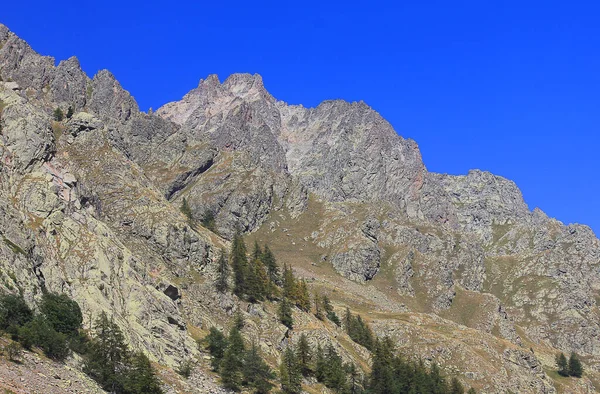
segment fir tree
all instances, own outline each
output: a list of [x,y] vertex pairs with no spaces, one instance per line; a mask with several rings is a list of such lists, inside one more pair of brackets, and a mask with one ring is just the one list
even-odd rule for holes
[[251,349],[246,353],[242,371],[244,384],[255,389],[255,394],[268,394],[273,386],[271,381],[275,376],[269,367],[262,358],[255,343],[253,343]]
[[296,305],[302,310],[306,312],[310,311],[311,304],[310,295],[306,281],[307,280],[301,279],[303,280],[298,281],[296,286],[297,292],[297,296]]
[[318,344],[315,354],[315,365],[314,369],[315,373],[315,376],[319,382],[324,382],[325,378],[325,373],[327,366],[324,352],[320,344]]
[[304,376],[308,376],[312,374],[312,370],[311,366],[312,362],[312,355],[311,349],[306,336],[304,333],[302,333],[297,343],[296,348],[296,354],[299,366],[301,371]]
[[127,372],[123,379],[123,387],[125,393],[148,394],[162,394],[160,382],[156,376],[149,360],[147,356],[141,352],[137,352],[132,357],[127,367]]
[[281,301],[279,305],[278,311],[278,315],[280,322],[290,329],[294,328],[293,327],[293,318],[292,307],[290,303],[285,296]]
[[569,359],[568,365],[569,375],[572,376],[580,378],[583,374],[583,367],[579,358],[574,352],[572,352]]
[[238,308],[234,315],[233,323],[233,327],[240,331],[244,328],[245,324],[245,320],[243,315],[241,311],[242,310]]
[[263,250],[261,259],[267,270],[270,282],[278,286],[282,284],[282,280],[280,271],[275,258],[273,254],[267,245],[265,245]]
[[297,298],[296,287],[296,281],[291,268],[284,264],[283,273],[283,297],[287,298],[290,300],[295,302]]
[[569,370],[567,358],[565,357],[564,353],[560,353],[560,354],[556,356],[555,360],[558,368],[558,373],[562,376],[569,376]]
[[248,274],[248,262],[246,254],[246,247],[242,237],[239,233],[234,235],[232,244],[232,248],[230,256],[234,275],[234,293],[239,297],[243,297],[246,293],[247,290],[246,281]]
[[324,381],[326,386],[340,392],[344,391],[346,387],[346,375],[341,357],[339,355],[331,343],[327,349],[325,357],[327,367],[325,371],[325,379]]
[[123,377],[121,374],[124,365],[128,363],[130,355],[122,333],[114,321],[108,319],[106,314],[103,311],[95,324],[96,337],[90,342],[89,351],[85,358],[84,371],[100,384],[103,389],[112,392],[117,392],[122,389],[123,383]]
[[394,393],[397,392],[397,382],[394,375],[394,370],[395,358],[393,353],[394,351],[394,345],[390,338],[386,337],[376,343],[373,357],[373,361],[370,379],[370,391],[374,394]]
[[462,384],[456,377],[453,377],[450,388],[450,394],[464,394],[465,392],[464,386]]
[[260,246],[256,240],[255,239],[252,255],[252,259],[255,260],[261,260],[263,255],[263,252]]
[[322,304],[322,300],[319,294],[315,294],[314,296],[315,314],[315,318],[316,316],[319,320],[323,320],[324,318]]
[[338,326],[341,326],[341,322],[337,315],[335,313],[328,297],[326,295],[322,297],[322,306],[327,318]]
[[294,352],[291,347],[288,346],[283,354],[280,366],[280,379],[282,392],[286,394],[299,394],[302,390],[301,384],[302,380],[302,375]]
[[234,391],[239,391],[241,387],[243,379],[242,371],[245,351],[245,348],[241,334],[238,329],[234,326],[230,331],[228,339],[228,344],[220,364],[220,373],[222,382],[225,388]]
[[359,383],[360,374],[358,369],[354,363],[345,364],[344,368],[347,374],[349,379],[348,386],[348,394],[358,394],[362,392],[362,388]]
[[217,271],[216,290],[221,293],[226,293],[229,287],[228,281],[229,271],[229,266],[227,260],[225,256],[225,251],[221,249],[221,255],[218,262]]
[[227,347],[227,340],[225,336],[221,331],[214,327],[211,327],[208,335],[206,336],[205,340],[208,349],[212,357],[211,361],[211,365],[214,371],[218,371],[222,359],[224,355],[225,350]]
[[72,106],[69,106],[67,112],[66,117],[68,118],[66,119],[71,119],[72,115],[73,117],[74,111],[74,110]]

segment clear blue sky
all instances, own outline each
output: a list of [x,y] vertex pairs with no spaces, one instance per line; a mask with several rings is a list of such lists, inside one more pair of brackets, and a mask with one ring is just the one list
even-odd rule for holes
[[326,99],[364,100],[391,122],[400,135],[417,140],[429,171],[465,174],[471,167],[487,170],[516,181],[531,209],[537,206],[565,223],[577,222],[590,225],[600,235],[600,212],[598,208],[600,157],[600,5],[593,1],[489,1],[337,2],[177,1],[165,2],[105,1],[65,3],[33,0],[29,2],[5,1],[1,7],[0,20],[40,52],[62,60],[76,54],[90,76],[100,69],[109,68],[146,110],[180,98],[204,77],[215,72],[222,80],[234,72],[261,73],[268,90],[278,99],[311,107]]

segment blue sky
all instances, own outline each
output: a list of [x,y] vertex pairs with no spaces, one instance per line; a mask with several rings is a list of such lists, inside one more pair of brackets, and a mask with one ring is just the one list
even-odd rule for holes
[[40,52],[60,60],[76,55],[90,76],[100,69],[109,68],[146,110],[180,98],[206,76],[215,72],[222,80],[234,72],[261,73],[268,90],[278,99],[311,107],[326,99],[364,100],[391,122],[400,135],[418,141],[428,170],[463,175],[472,167],[490,171],[516,181],[531,209],[537,206],[565,223],[577,222],[587,224],[600,233],[600,212],[597,208],[600,162],[600,23],[596,22],[600,7],[597,2],[510,1],[318,2],[236,2],[157,2],[115,1],[63,3],[32,1],[26,3],[9,1],[2,5],[0,20]]

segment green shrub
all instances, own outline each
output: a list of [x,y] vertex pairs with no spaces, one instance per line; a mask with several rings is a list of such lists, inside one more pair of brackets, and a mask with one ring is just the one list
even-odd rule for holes
[[17,342],[12,342],[10,343],[3,348],[4,352],[10,361],[17,362],[21,357],[22,353],[22,349],[21,345]]
[[192,360],[188,359],[187,359],[183,361],[182,362],[177,370],[177,373],[185,378],[189,378],[191,375],[193,368],[194,365]]
[[56,331],[46,319],[41,316],[37,316],[18,330],[18,339],[24,347],[29,349],[34,346],[38,347],[43,350],[47,357],[57,360],[63,360],[68,356],[70,351],[67,345],[67,339],[66,335]]
[[23,297],[18,295],[7,294],[0,296],[0,329],[8,332],[12,334],[16,334],[18,327],[22,326],[29,322],[33,319],[33,312],[26,303]]
[[62,110],[58,107],[54,110],[53,114],[54,120],[59,122],[63,120],[64,119],[64,115]]
[[83,318],[81,310],[77,302],[71,299],[66,294],[57,294],[47,293],[42,296],[42,301],[39,308],[49,324],[58,332],[69,335],[75,335],[83,322]]

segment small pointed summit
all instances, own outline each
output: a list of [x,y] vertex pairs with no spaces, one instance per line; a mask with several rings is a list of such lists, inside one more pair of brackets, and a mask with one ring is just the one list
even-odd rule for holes
[[220,82],[217,74],[211,74],[205,79],[201,79],[198,86],[199,88],[204,87],[213,87],[221,84],[220,83]]

